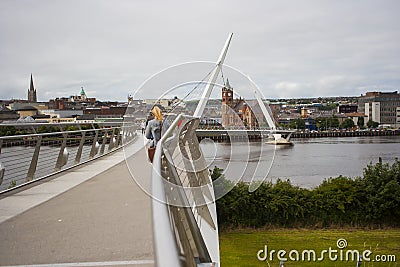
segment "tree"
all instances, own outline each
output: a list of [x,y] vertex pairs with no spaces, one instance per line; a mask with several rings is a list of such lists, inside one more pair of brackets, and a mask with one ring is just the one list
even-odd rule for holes
[[337,128],[339,127],[339,121],[337,117],[332,117],[328,119],[328,127]]
[[374,165],[371,162],[364,170],[363,177],[359,178],[357,182],[359,183],[358,188],[362,189],[365,193],[364,207],[362,208],[365,212],[367,222],[370,222],[379,224],[398,225],[400,216],[400,198],[398,197],[400,194],[400,161],[396,160],[391,166],[387,163],[383,163],[381,158],[379,158],[379,162]]
[[358,118],[357,124],[360,128],[364,127],[364,117],[363,116]]
[[17,130],[16,129],[14,126],[7,126],[3,127],[0,127],[0,136],[10,136],[15,135]]
[[350,129],[348,128],[353,128],[354,126],[354,121],[352,119],[348,118],[344,120],[341,125],[341,128]]
[[317,119],[316,117],[317,127],[319,129],[321,129],[326,130],[330,128],[335,128],[339,127],[339,122],[338,118],[334,117],[318,117]]
[[367,127],[370,128],[377,128],[379,125],[379,123],[374,121],[370,119],[367,123]]
[[305,123],[303,119],[298,119],[300,118],[292,120],[291,121],[289,125],[289,127],[293,129],[293,128],[298,129],[305,129]]

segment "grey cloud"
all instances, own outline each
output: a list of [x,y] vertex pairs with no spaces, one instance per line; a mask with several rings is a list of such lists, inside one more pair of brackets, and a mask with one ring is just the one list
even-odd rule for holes
[[0,89],[2,98],[25,97],[30,74],[34,74],[40,100],[56,97],[62,92],[70,92],[66,96],[78,93],[81,86],[96,92],[96,97],[103,100],[123,100],[153,74],[169,66],[184,62],[196,60],[215,61],[229,32],[234,32],[234,37],[225,62],[251,76],[261,89],[266,97],[298,97],[344,95],[358,95],[362,89],[395,89],[399,88],[400,56],[398,45],[400,40],[400,19],[397,13],[400,7],[400,2],[395,0],[337,1],[200,1],[58,1],[14,1],[2,0],[0,4]]

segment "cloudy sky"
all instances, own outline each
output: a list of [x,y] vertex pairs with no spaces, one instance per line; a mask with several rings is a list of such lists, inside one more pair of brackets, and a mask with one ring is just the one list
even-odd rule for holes
[[[36,0],[0,0],[0,99],[26,98],[31,72],[38,92],[38,100],[43,101],[53,98],[78,94],[82,85],[89,96],[103,100],[116,100],[125,101],[128,94],[132,94],[150,76],[170,66],[189,61],[216,61],[229,32],[235,33],[225,63],[249,75],[267,98],[317,97],[322,96],[354,96],[372,90],[400,90],[400,1],[394,0],[314,0],[207,1],[172,1],[138,0],[94,1]],[[200,80],[204,73],[199,73]]]

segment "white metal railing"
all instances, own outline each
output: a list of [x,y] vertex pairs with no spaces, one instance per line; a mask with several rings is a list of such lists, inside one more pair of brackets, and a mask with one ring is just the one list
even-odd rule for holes
[[[81,125],[77,124],[34,123],[26,124],[16,123],[18,124],[0,124],[0,127],[17,127],[20,129],[27,129],[36,133],[41,126],[51,126],[53,130],[58,128],[57,132],[23,134],[10,136],[4,136],[0,137],[0,193],[16,188],[43,178],[65,169],[91,160],[113,151],[122,145],[127,143],[136,136],[136,132],[133,126],[122,125],[122,123],[96,123],[96,128],[93,124],[91,129],[82,129]],[[76,130],[66,130],[65,126],[75,126]]]
[[153,162],[152,181],[152,196],[153,232],[156,263],[157,266],[219,266],[219,249],[218,232],[215,203],[213,188],[208,168],[199,146],[195,132],[199,122],[198,118],[179,115],[174,120],[169,127],[163,126],[166,130],[157,147]]

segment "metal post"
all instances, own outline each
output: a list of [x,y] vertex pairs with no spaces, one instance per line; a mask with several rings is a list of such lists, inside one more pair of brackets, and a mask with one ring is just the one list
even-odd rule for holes
[[116,147],[119,147],[121,145],[122,133],[121,135],[122,129],[120,129],[117,135],[116,142]]
[[89,158],[93,158],[98,152],[98,145],[97,141],[99,133],[99,130],[95,130],[95,137],[94,137],[91,149]]
[[[5,171],[5,167],[2,164],[0,160],[0,185],[2,184],[4,176]],[[4,140],[0,139],[0,153],[1,155],[1,150],[3,141]]]
[[26,182],[32,181],[34,177],[34,175],[36,171],[39,155],[41,145],[42,137],[41,135],[37,137],[37,139],[35,149],[31,160],[30,167],[29,167],[26,179]]
[[5,168],[2,164],[0,160],[0,185],[2,184],[4,176],[5,170]]
[[108,148],[108,152],[109,152],[114,148],[115,144],[114,145],[115,141],[114,143],[115,128],[112,128],[112,133],[110,139],[109,145]]
[[85,142],[85,138],[86,132],[84,131],[83,130],[79,146],[75,159],[75,164],[78,164],[80,162],[83,148]]
[[107,139],[107,130],[105,130],[102,140],[102,144],[100,150],[100,154],[103,155],[104,153],[106,143]]
[[60,150],[57,160],[55,168],[55,171],[60,171],[63,166],[67,163],[68,159],[68,152],[66,148],[67,138],[68,134],[67,133],[63,133],[63,139]]

